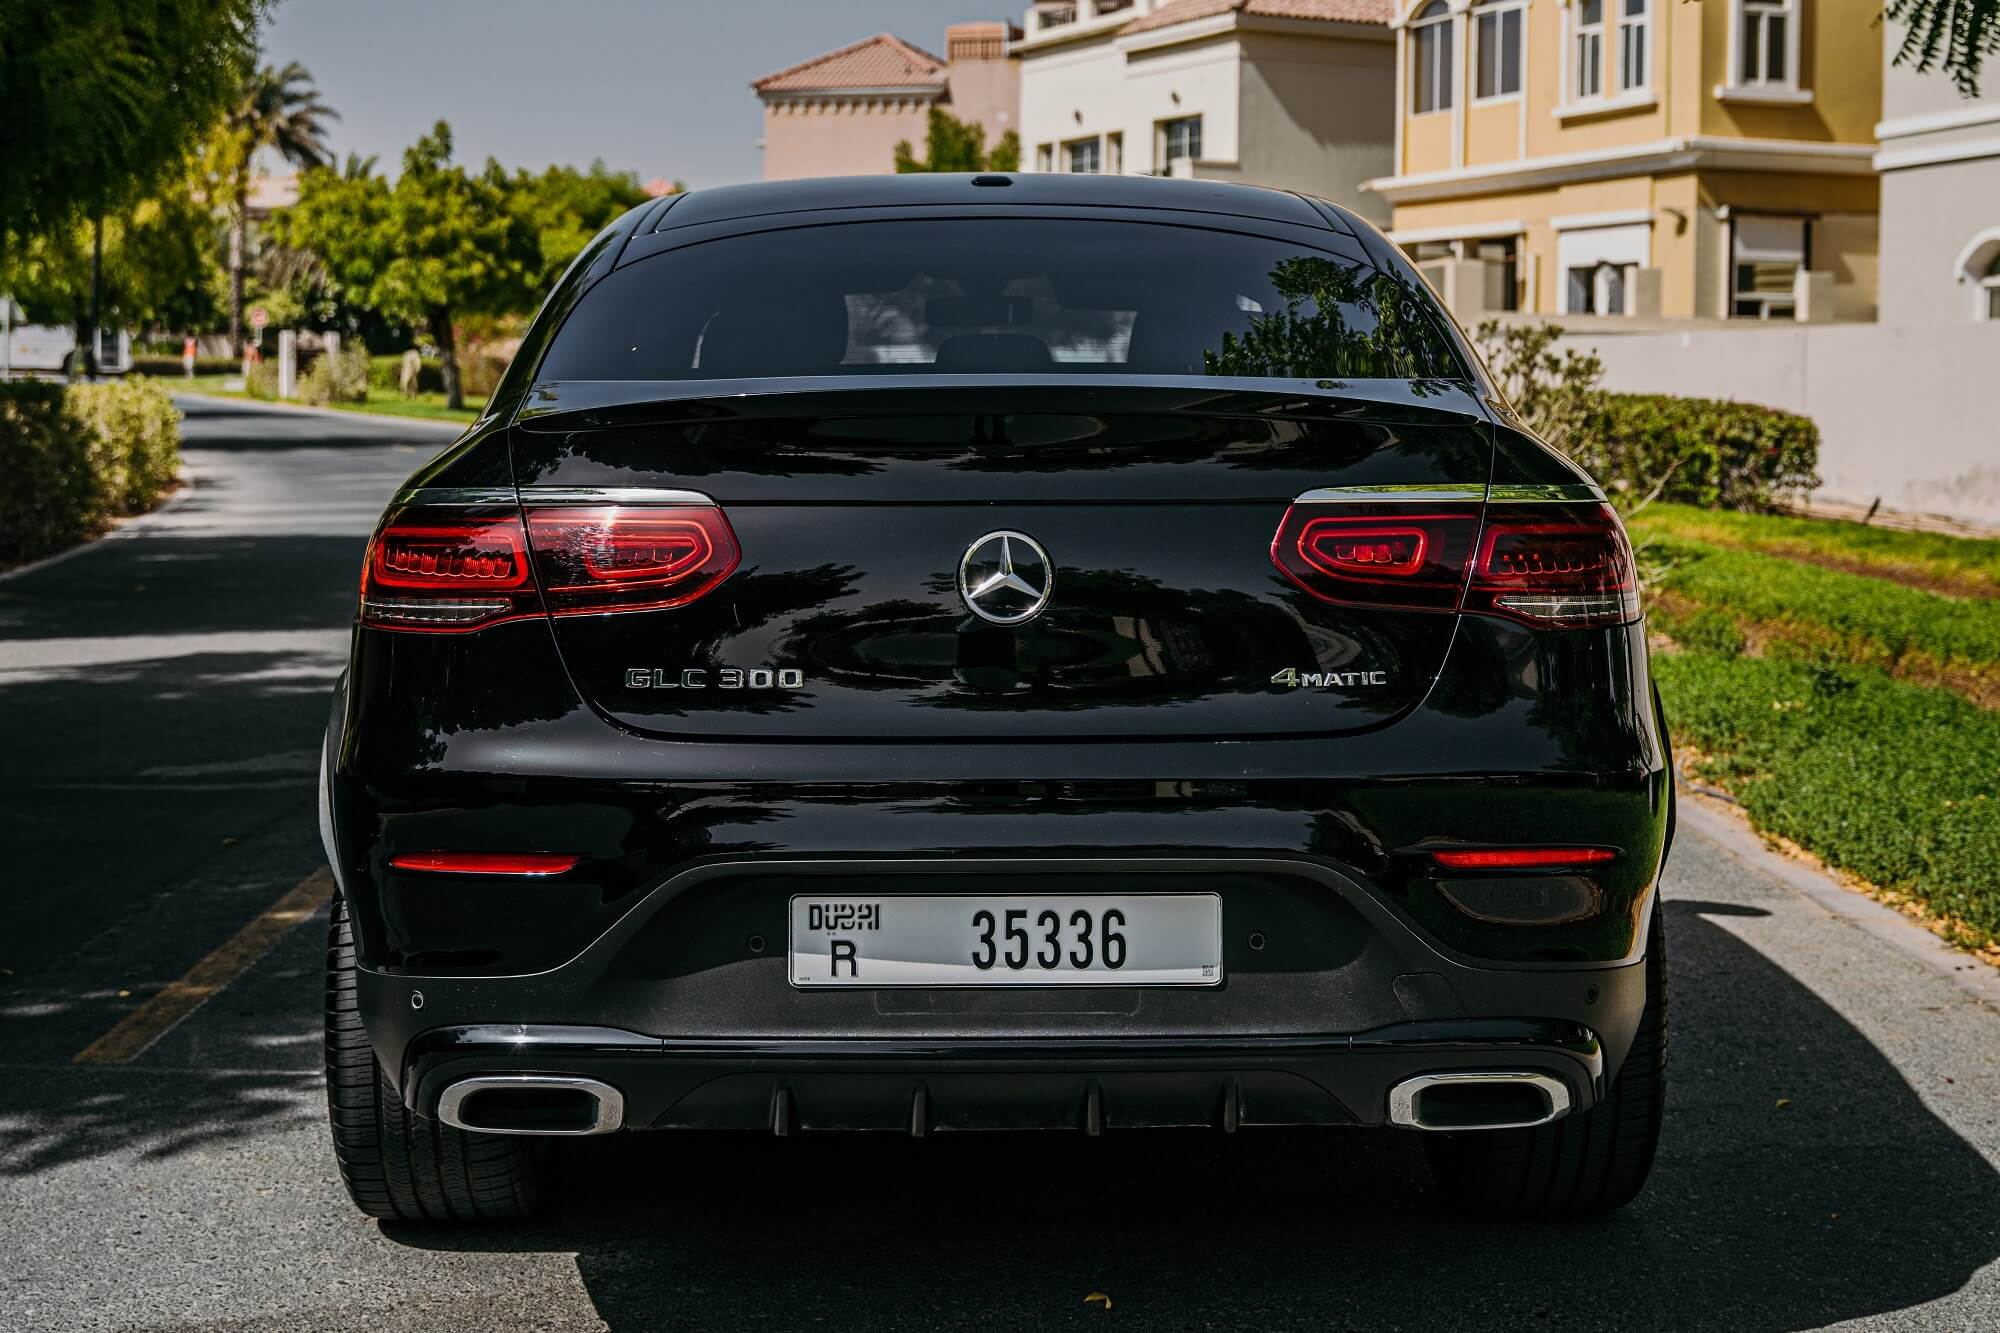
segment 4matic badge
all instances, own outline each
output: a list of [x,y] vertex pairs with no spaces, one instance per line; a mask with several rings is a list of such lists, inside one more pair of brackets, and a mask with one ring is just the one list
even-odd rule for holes
[[1347,688],[1380,686],[1388,684],[1388,675],[1385,671],[1303,672],[1292,667],[1276,672],[1270,679],[1271,684],[1291,688]]
[[722,668],[716,669],[690,668],[675,672],[662,668],[628,668],[624,674],[624,683],[629,689],[742,690],[803,690],[805,682],[803,671],[797,668]]

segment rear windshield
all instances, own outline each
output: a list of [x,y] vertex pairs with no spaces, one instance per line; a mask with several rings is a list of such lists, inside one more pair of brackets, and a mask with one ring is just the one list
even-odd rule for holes
[[541,380],[691,380],[863,374],[1076,373],[1308,378],[1464,379],[1465,375],[1426,292],[1414,283],[1329,252],[1238,233],[1159,224],[1023,218],[876,222],[808,227],[721,239],[670,250],[619,270],[586,294],[555,337],[538,375]]

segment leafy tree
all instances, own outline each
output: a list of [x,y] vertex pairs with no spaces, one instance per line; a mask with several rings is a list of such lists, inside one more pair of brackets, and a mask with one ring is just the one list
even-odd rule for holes
[[253,55],[255,26],[267,4],[262,0],[0,0],[0,122],[6,145],[0,153],[0,245],[20,244],[39,231],[66,227],[75,216],[116,211],[149,193],[180,169],[185,153],[230,104]]
[[585,172],[570,166],[552,165],[538,175],[517,171],[512,190],[518,211],[536,234],[540,258],[530,282],[539,293],[550,289],[576,254],[609,222],[650,197],[632,173],[610,172],[599,159]]
[[449,125],[441,121],[405,153],[402,173],[393,186],[371,173],[350,177],[321,166],[303,174],[299,202],[273,219],[273,237],[281,244],[315,254],[346,298],[427,332],[439,350],[448,402],[454,409],[463,405],[455,328],[459,316],[506,313],[530,305],[542,258],[538,236],[513,199],[512,182],[495,160],[476,175],[451,162],[452,140]]
[[242,355],[246,273],[251,262],[247,253],[248,199],[257,154],[269,148],[297,167],[317,167],[329,161],[324,122],[339,115],[321,102],[305,66],[293,61],[280,70],[266,65],[247,76],[220,132],[210,144],[211,172],[220,183],[230,211],[228,264],[229,280],[229,332],[233,352]]
[[1896,64],[1911,64],[1922,73],[1940,67],[1949,73],[1962,96],[1970,98],[1979,95],[1979,81],[1984,58],[2000,53],[2000,0],[1890,0],[1884,17],[1904,23],[1908,28],[1895,56]]
[[[210,276],[217,271],[213,218],[185,173],[154,194],[102,220],[101,303],[108,320],[133,326],[196,327],[214,318]],[[80,220],[49,227],[17,244],[0,265],[0,290],[10,291],[32,321],[69,324],[76,330],[79,348],[88,340],[91,321],[93,222]]]
[[1275,290],[1288,302],[1285,310],[1252,314],[1242,335],[1224,331],[1218,351],[1204,351],[1204,371],[1208,375],[1305,378],[1340,377],[1428,380],[1456,359],[1427,312],[1427,301],[1406,279],[1328,259],[1300,256],[1281,260],[1269,274]]
[[908,140],[899,141],[892,152],[896,173],[1015,171],[1020,167],[1020,142],[1015,130],[1005,131],[990,153],[984,147],[985,130],[982,125],[960,121],[941,109],[933,106],[928,113],[925,159],[918,161]]

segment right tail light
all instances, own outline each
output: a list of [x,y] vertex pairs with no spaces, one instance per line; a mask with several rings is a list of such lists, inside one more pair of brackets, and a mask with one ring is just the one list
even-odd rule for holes
[[709,594],[737,568],[741,550],[722,510],[711,505],[612,505],[528,509],[494,508],[473,513],[412,507],[390,513],[371,540],[362,578],[360,620],[366,626],[414,631],[463,632],[546,613],[557,616],[608,614],[681,607]]
[[1477,506],[1424,505],[1401,514],[1388,505],[1295,504],[1288,510],[1273,541],[1271,556],[1278,569],[1313,597],[1332,604],[1426,611],[1455,611],[1499,615],[1542,628],[1579,628],[1623,624],[1637,619],[1640,613],[1635,561],[1616,513],[1603,503],[1536,503]]

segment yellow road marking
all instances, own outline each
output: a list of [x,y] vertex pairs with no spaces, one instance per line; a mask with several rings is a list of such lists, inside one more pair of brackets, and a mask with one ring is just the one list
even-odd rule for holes
[[135,1057],[251,967],[291,929],[316,913],[334,889],[330,870],[322,867],[297,885],[230,938],[73,1057],[72,1063],[122,1064]]

